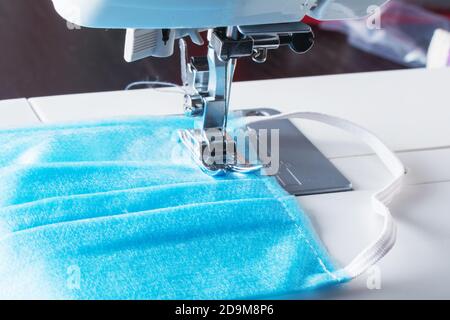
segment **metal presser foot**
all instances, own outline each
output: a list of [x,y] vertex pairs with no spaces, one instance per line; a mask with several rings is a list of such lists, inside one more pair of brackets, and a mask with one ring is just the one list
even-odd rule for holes
[[[207,57],[188,57],[186,43],[182,38],[180,44],[182,63],[182,80],[186,90],[184,110],[187,116],[201,117],[201,125],[199,129],[181,130],[179,134],[182,141],[190,151],[193,158],[203,171],[214,176],[226,174],[230,172],[248,173],[262,170],[264,165],[247,157],[248,153],[239,149],[235,141],[226,130],[231,86],[237,59],[243,57],[250,57],[259,64],[266,61],[269,50],[276,49],[282,46],[289,46],[295,53],[303,53],[308,51],[314,43],[314,36],[309,26],[299,22],[278,24],[239,27],[219,28],[210,30],[208,34],[209,43]],[[289,120],[282,120],[262,123],[248,129],[256,130],[261,129],[277,129],[279,133],[279,170],[274,174],[282,186],[292,194],[301,195],[352,190],[351,184]],[[255,115],[255,112],[265,116],[278,113],[274,110],[251,110],[240,112],[242,116]],[[269,156],[274,151],[269,147],[267,151]]]
[[237,149],[235,140],[226,133],[219,131],[211,131],[207,134],[202,130],[198,129],[196,130],[181,130],[179,134],[182,141],[191,153],[194,160],[200,167],[203,171],[210,175],[215,176],[223,175],[232,172],[246,174],[261,170],[263,166],[257,163],[251,163],[240,154]]

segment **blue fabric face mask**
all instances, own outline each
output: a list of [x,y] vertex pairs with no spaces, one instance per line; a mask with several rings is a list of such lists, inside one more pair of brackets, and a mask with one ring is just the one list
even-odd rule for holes
[[348,281],[353,275],[351,269],[338,269],[314,233],[310,223],[295,199],[284,192],[274,179],[257,174],[247,175],[231,174],[217,179],[206,175],[190,160],[174,133],[179,129],[193,127],[192,120],[181,117],[170,117],[19,129],[0,132],[0,298],[77,299],[225,299],[270,297],[313,289]]

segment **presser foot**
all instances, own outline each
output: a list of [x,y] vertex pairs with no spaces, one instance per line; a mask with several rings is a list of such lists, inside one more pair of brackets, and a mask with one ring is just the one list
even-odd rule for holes
[[[186,146],[197,165],[206,173],[212,176],[218,176],[230,173],[239,173],[246,174],[258,172],[262,175],[273,176],[288,193],[298,196],[349,191],[353,190],[351,183],[314,145],[290,120],[263,121],[243,129],[245,134],[249,133],[244,147],[228,134],[219,129],[209,129],[205,131],[200,129],[180,130],[179,135],[182,142]],[[251,109],[235,112],[235,116],[243,117],[256,116],[268,116],[280,113],[273,109]],[[258,150],[257,156],[253,155],[250,150]]]
[[224,175],[231,172],[246,174],[256,172],[262,169],[262,165],[249,163],[237,150],[236,143],[226,132],[220,129],[210,129],[206,130],[196,129],[179,130],[179,136],[182,143],[186,146],[190,153],[192,158],[202,171],[212,176],[217,176]]

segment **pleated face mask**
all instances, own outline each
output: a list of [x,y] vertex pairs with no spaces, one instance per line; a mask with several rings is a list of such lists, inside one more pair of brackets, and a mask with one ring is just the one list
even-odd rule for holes
[[212,177],[203,173],[189,157],[174,133],[179,129],[193,127],[193,121],[182,117],[168,117],[20,129],[0,131],[0,298],[65,299],[215,299],[266,298],[320,288],[348,281],[384,255],[391,246],[394,233],[392,223],[388,218],[381,238],[346,268],[338,267],[319,240],[296,199],[285,192],[274,179],[257,173],[244,175],[232,174],[221,177]]

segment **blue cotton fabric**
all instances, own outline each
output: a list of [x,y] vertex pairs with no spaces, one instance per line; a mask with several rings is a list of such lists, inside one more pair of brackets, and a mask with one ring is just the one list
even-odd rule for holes
[[0,131],[0,298],[63,299],[229,299],[270,297],[309,290],[346,281],[346,277],[339,274],[294,197],[288,195],[274,179],[257,174],[247,175],[231,174],[218,179],[205,175],[192,161],[176,135],[177,129],[194,127],[193,120],[182,117],[130,119]]

